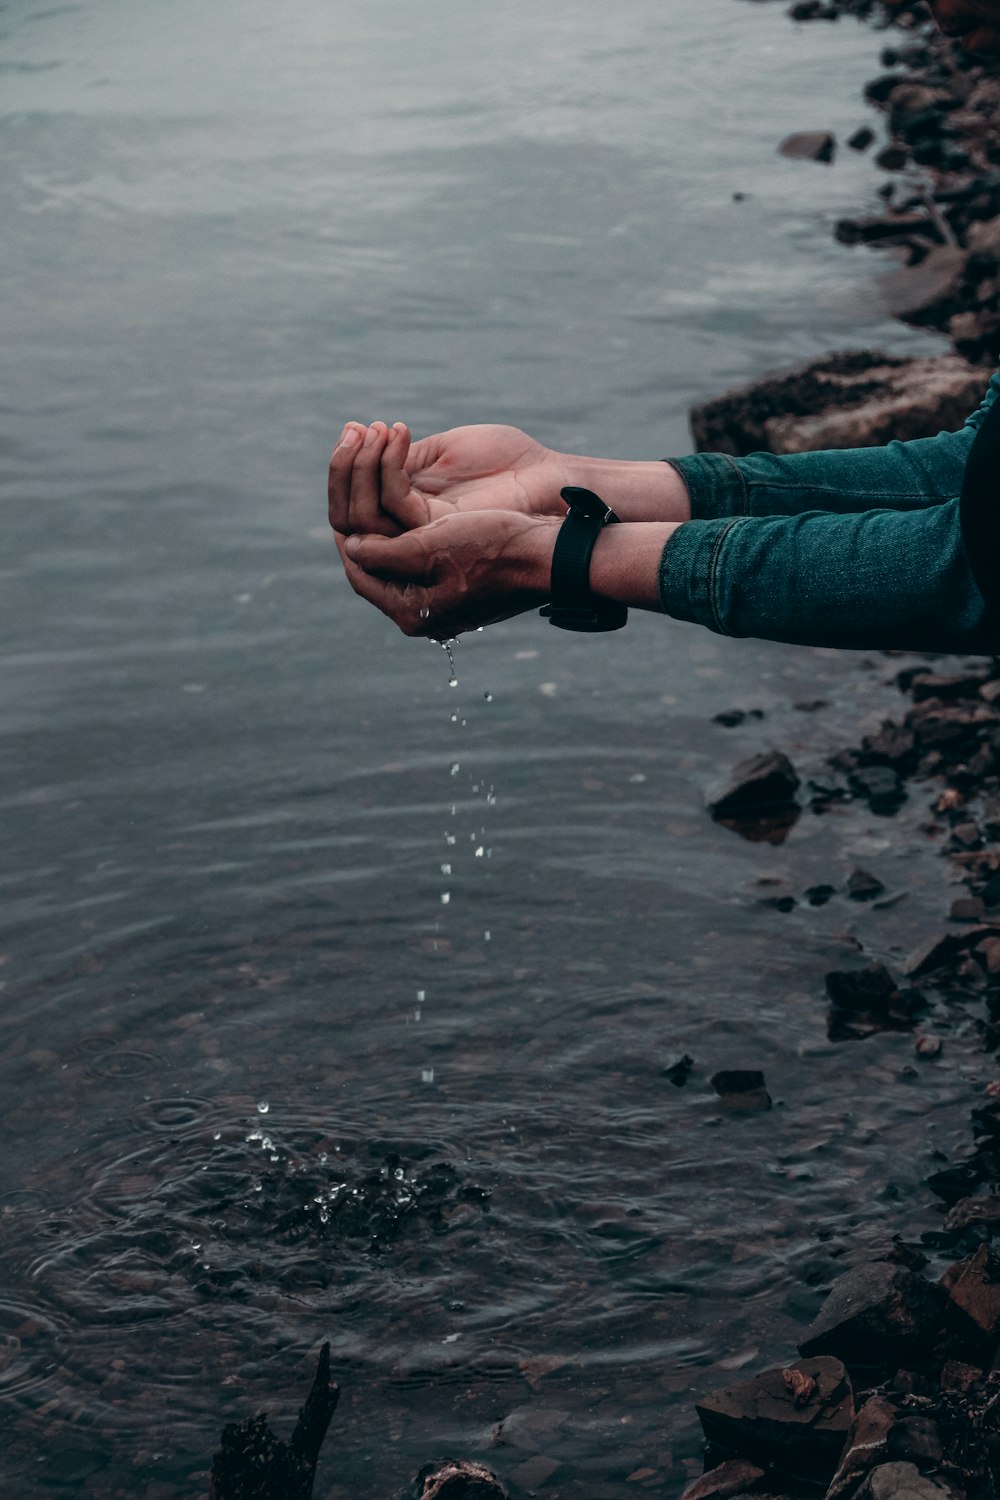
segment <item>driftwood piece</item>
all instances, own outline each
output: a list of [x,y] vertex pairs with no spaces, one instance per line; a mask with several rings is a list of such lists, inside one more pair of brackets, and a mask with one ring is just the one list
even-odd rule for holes
[[421,1468],[406,1500],[507,1500],[507,1493],[495,1475],[481,1464],[465,1460],[447,1459]]
[[339,1388],[330,1378],[330,1344],[324,1343],[312,1387],[299,1415],[291,1440],[286,1444],[270,1431],[265,1413],[225,1427],[222,1434],[221,1445],[213,1460],[209,1500],[312,1500],[316,1466],[322,1444],[339,1398]]

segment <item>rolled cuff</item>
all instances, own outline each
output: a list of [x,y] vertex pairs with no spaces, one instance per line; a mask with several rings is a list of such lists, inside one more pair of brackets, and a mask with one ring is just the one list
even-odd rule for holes
[[693,520],[708,520],[747,514],[749,509],[747,483],[736,459],[728,455],[715,453],[701,453],[678,458],[669,458],[664,460],[680,474],[690,497],[691,516]]
[[718,633],[730,634],[718,613],[716,576],[725,539],[740,518],[726,513],[713,520],[694,520],[678,526],[670,536],[661,555],[658,574],[658,591],[661,609],[674,618],[702,625]]

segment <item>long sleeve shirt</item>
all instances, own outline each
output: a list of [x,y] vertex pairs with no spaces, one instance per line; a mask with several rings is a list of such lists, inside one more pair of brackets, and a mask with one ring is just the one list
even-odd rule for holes
[[658,576],[663,612],[725,634],[835,647],[992,653],[1000,647],[1000,371],[981,405],[958,431],[882,447],[782,455],[759,453],[740,459],[713,453],[668,460],[682,476],[690,494],[692,519],[676,529],[664,549]]

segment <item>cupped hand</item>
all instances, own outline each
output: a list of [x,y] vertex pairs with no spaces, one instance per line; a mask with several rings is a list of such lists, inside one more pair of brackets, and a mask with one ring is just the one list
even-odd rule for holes
[[500,425],[478,425],[457,428],[413,442],[406,425],[375,422],[370,425],[347,423],[330,460],[328,483],[328,510],[331,527],[342,535],[363,534],[390,537],[454,514],[484,510],[513,512],[525,516],[564,516],[566,508],[559,493],[570,480],[564,456],[545,447],[517,428]]
[[406,635],[448,639],[469,630],[504,619],[545,602],[548,596],[552,553],[559,520],[520,515],[510,510],[474,510],[466,512],[455,510],[394,536],[372,534],[346,536],[338,530],[337,543],[348,579],[355,591],[390,617]]

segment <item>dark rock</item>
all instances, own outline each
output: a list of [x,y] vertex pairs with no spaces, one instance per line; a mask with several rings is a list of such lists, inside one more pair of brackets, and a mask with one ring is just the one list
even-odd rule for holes
[[955,934],[944,934],[930,936],[910,954],[902,966],[902,972],[906,977],[916,978],[951,965],[963,949],[963,937]]
[[912,766],[915,757],[916,735],[912,729],[886,720],[877,733],[863,738],[861,744],[863,762],[867,764],[885,764],[899,770]]
[[870,127],[864,126],[856,130],[847,140],[848,147],[859,152],[867,150],[875,141],[875,133]]
[[679,1087],[683,1086],[689,1078],[694,1065],[692,1058],[686,1054],[679,1059],[670,1063],[662,1069],[662,1076],[666,1077],[672,1084]]
[[899,993],[899,987],[888,969],[882,963],[873,963],[863,968],[828,972],[825,977],[826,993],[832,1004],[843,1009],[885,1011]]
[[974,1357],[991,1358],[1000,1340],[1000,1258],[987,1244],[981,1244],[973,1256],[950,1267],[942,1278],[941,1284],[948,1296],[947,1318],[950,1329],[956,1334],[968,1353]]
[[833,161],[836,148],[835,138],[831,133],[822,131],[795,132],[784,139],[777,150],[784,156],[799,159],[805,159],[828,163]]
[[961,674],[943,674],[928,672],[920,672],[913,676],[909,691],[915,702],[920,702],[932,698],[948,701],[956,699],[977,699],[989,676],[984,670]]
[[943,1046],[942,1038],[935,1036],[922,1035],[915,1038],[915,1053],[920,1057],[928,1060],[937,1057],[941,1054]]
[[798,1347],[803,1355],[828,1354],[863,1367],[889,1367],[926,1353],[941,1324],[944,1298],[940,1288],[905,1267],[882,1261],[863,1265],[847,1272],[836,1281],[821,1311]]
[[809,905],[816,907],[824,905],[837,894],[835,886],[826,884],[821,884],[807,888],[805,895]]
[[963,1394],[968,1392],[983,1379],[984,1373],[983,1369],[959,1360],[947,1360],[942,1368],[939,1381],[942,1391],[956,1391]]
[[886,171],[902,171],[907,166],[909,158],[907,151],[901,147],[894,145],[890,145],[883,148],[874,159],[877,166]]
[[745,1459],[727,1460],[693,1481],[682,1493],[681,1500],[734,1500],[738,1497],[750,1494],[759,1489],[766,1477],[765,1471]]
[[843,1365],[835,1358],[800,1359],[787,1371],[776,1368],[747,1381],[717,1390],[697,1403],[696,1408],[707,1442],[717,1443],[740,1457],[773,1467],[801,1479],[821,1483],[834,1472],[854,1413],[852,1389]]
[[724,1070],[715,1073],[710,1080],[712,1086],[728,1108],[739,1110],[766,1110],[771,1108],[772,1100],[766,1088],[763,1073],[757,1070]]
[[690,423],[696,449],[740,456],[764,449],[777,453],[881,445],[895,438],[907,439],[934,435],[943,428],[958,428],[983,396],[990,373],[954,355],[909,359],[869,350],[829,355],[773,376],[766,376],[741,389],[731,391],[692,410]]
[[984,1197],[964,1197],[954,1204],[945,1217],[944,1226],[946,1230],[963,1230],[974,1224],[1000,1224],[1000,1197],[988,1196]]
[[791,763],[782,752],[770,751],[747,760],[736,766],[727,781],[709,793],[708,808],[716,819],[737,818],[762,812],[792,802],[800,780]]
[[956,898],[951,905],[949,913],[949,918],[954,921],[971,922],[980,922],[985,914],[985,904],[980,897],[966,897]]
[[893,241],[908,241],[914,237],[940,244],[944,242],[941,228],[933,219],[924,214],[869,216],[858,218],[844,218],[838,221],[835,227],[835,237],[839,242],[847,245],[883,243]]
[[850,774],[849,783],[852,791],[858,796],[866,799],[872,812],[880,815],[892,816],[906,800],[906,792],[898,774],[889,766],[874,765],[860,768]]
[[870,873],[858,867],[853,870],[846,881],[846,888],[849,898],[856,901],[869,901],[884,893],[886,887],[879,879]]

